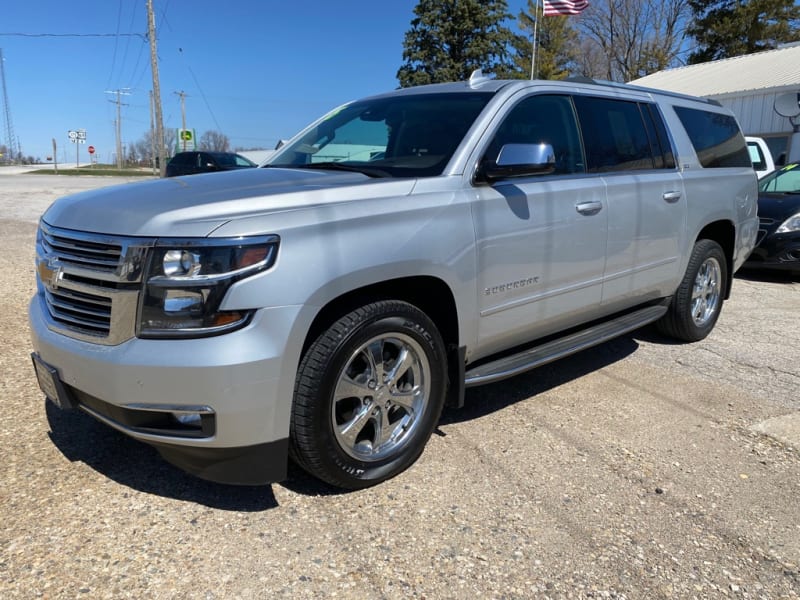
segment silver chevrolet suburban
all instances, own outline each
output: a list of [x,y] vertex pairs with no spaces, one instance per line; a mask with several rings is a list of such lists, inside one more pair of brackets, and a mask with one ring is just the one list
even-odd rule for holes
[[594,81],[498,81],[475,74],[469,81],[404,89],[342,105],[306,128],[258,169],[165,179],[86,192],[57,200],[42,216],[36,242],[38,285],[29,310],[35,372],[45,396],[62,409],[80,409],[115,429],[156,447],[166,460],[204,479],[237,484],[270,483],[286,477],[288,458],[331,485],[352,489],[373,485],[405,470],[420,456],[445,404],[462,405],[466,387],[496,382],[654,322],[661,332],[683,341],[700,340],[710,333],[731,290],[732,276],[752,250],[757,230],[756,180],[743,136],[733,116],[714,102],[630,86]]

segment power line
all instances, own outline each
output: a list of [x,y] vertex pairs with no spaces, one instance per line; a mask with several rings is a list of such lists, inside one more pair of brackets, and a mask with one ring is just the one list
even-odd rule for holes
[[119,41],[120,25],[122,9],[122,0],[119,0],[119,5],[117,23],[117,29],[115,37],[114,49],[112,57],[112,62],[111,69],[108,80],[107,87],[111,87],[111,83],[113,75],[116,62],[116,58]]
[[[204,92],[194,72],[188,64],[185,65],[190,74],[194,82],[197,87],[209,113],[216,127],[216,131],[222,132],[222,128],[220,126]],[[183,57],[183,48],[178,49],[180,55]]]
[[[127,61],[128,52],[130,47],[130,37],[128,37],[125,46],[121,65],[120,70],[120,78],[124,72]],[[131,20],[128,28],[129,32],[133,32],[135,19],[137,11],[138,5],[138,0],[134,4],[131,13]]]
[[0,32],[0,36],[13,36],[20,37],[43,38],[61,38],[76,37],[80,38],[84,37],[95,38],[120,37],[137,37],[145,41],[147,40],[146,34],[136,33],[129,33],[125,34],[119,33],[34,33],[12,32]]
[[186,65],[194,81],[197,86],[201,96],[217,128],[217,131],[222,132],[222,129],[219,124],[204,93],[192,69]]

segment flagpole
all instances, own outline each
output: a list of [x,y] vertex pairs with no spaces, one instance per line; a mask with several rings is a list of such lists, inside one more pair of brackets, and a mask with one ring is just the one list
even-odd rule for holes
[[532,51],[531,70],[531,74],[530,79],[533,80],[535,79],[535,68],[537,49],[537,33],[539,18],[539,0],[536,0],[534,15],[534,27],[533,32]]

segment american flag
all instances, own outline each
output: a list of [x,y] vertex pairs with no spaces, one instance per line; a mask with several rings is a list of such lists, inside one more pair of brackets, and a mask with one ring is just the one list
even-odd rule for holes
[[576,15],[588,7],[588,0],[543,0],[543,15],[546,16],[572,15]]

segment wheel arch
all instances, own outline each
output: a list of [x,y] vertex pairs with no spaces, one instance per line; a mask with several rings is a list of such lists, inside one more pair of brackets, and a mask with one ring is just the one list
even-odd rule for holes
[[734,255],[736,230],[734,224],[728,220],[720,220],[708,224],[700,231],[696,238],[695,243],[700,240],[705,239],[714,241],[720,245],[726,257],[726,281],[724,298],[727,300],[730,296],[733,277]]
[[303,345],[302,352],[306,351],[312,342],[333,322],[343,315],[360,306],[377,301],[390,299],[404,301],[415,306],[427,314],[437,327],[448,349],[459,344],[458,314],[454,295],[449,286],[442,280],[436,277],[423,275],[398,278],[374,283],[351,290],[331,300],[318,311],[307,332]]

